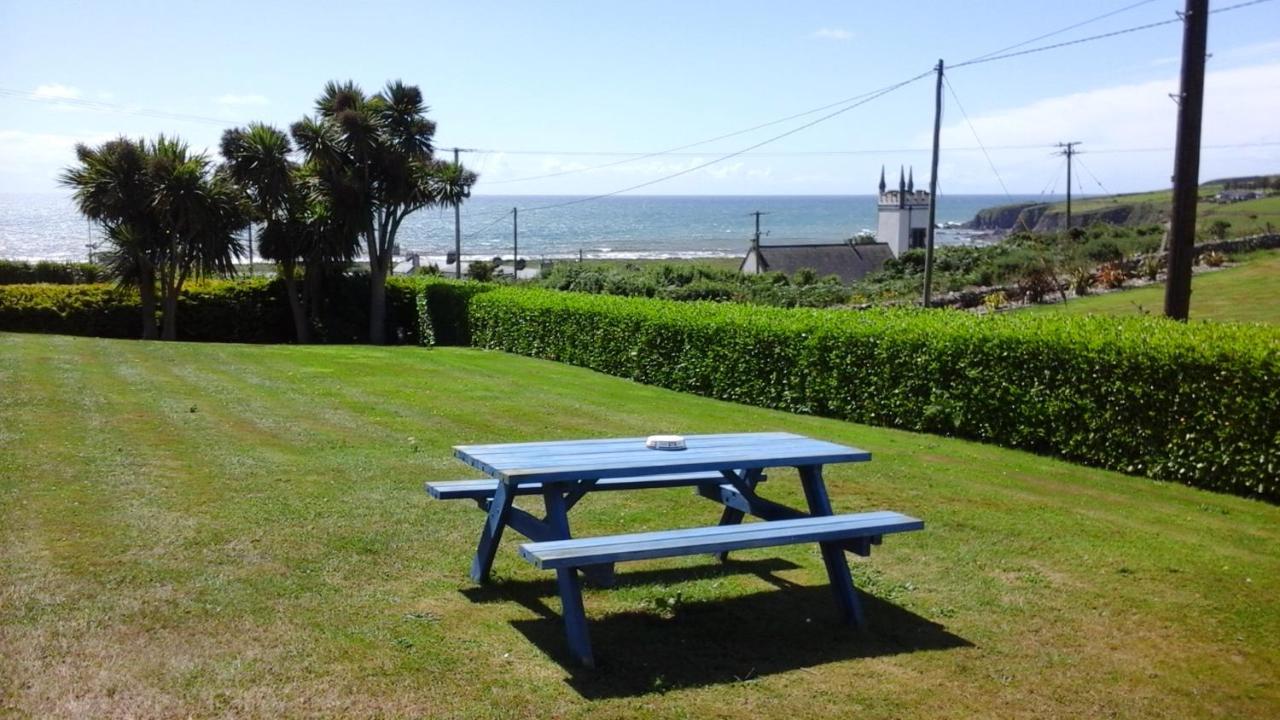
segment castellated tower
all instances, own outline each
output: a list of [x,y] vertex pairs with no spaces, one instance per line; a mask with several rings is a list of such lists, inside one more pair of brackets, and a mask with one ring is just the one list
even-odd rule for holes
[[888,244],[895,257],[900,257],[907,249],[924,248],[927,236],[929,196],[927,191],[914,189],[913,170],[907,175],[900,166],[900,177],[898,190],[887,190],[883,165],[879,187],[877,241]]

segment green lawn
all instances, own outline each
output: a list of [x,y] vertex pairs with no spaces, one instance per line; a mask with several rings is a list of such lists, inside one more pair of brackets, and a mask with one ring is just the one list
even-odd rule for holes
[[[1280,705],[1280,507],[1136,478],[990,446],[756,409],[674,393],[544,361],[467,349],[166,344],[0,333],[0,715],[20,717],[735,717],[1277,717]],[[746,551],[725,567],[703,557],[623,566],[621,588],[586,592],[599,671],[567,669],[551,576],[520,561],[509,540],[499,552],[496,587],[478,591],[466,575],[482,517],[472,505],[430,502],[421,482],[470,475],[447,449],[453,443],[750,430],[788,430],[870,449],[875,461],[829,472],[833,503],[844,511],[891,508],[926,519],[926,531],[887,538],[871,559],[855,559],[855,579],[868,594],[869,630],[840,629],[815,547]],[[714,523],[719,511],[683,490],[591,495],[573,512],[579,535]],[[765,486],[777,498],[798,503],[798,482],[777,471]]]
[[[1236,258],[1242,265],[1193,276],[1190,317],[1194,320],[1257,322],[1280,324],[1280,251],[1262,251]],[[1160,284],[1070,300],[1067,304],[1040,305],[1027,308],[1028,312],[1053,312],[1069,314],[1105,314],[1110,315],[1159,314],[1163,312],[1164,285]]]

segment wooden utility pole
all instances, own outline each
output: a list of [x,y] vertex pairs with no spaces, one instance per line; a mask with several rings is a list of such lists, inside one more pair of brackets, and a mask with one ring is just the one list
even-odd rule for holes
[[1168,317],[1184,321],[1188,320],[1198,195],[1198,183],[1204,79],[1207,48],[1208,0],[1187,0],[1182,18],[1184,23],[1183,49],[1178,111],[1170,234],[1164,308],[1164,314]]
[[513,252],[512,269],[513,281],[518,279],[518,208],[512,207],[513,223]]
[[[460,218],[460,203],[456,201],[454,205],[455,215],[455,278],[460,280],[462,276],[461,261],[461,241]],[[456,147],[452,149],[455,166],[459,165],[459,155],[460,149]]]
[[923,296],[923,306],[928,309],[931,299],[931,287],[934,252],[938,172],[940,148],[940,127],[942,111],[942,94],[944,71],[944,61],[939,59],[936,68],[935,117],[933,135],[928,222],[926,238],[926,249]]
[[254,273],[253,263],[254,261],[253,238],[253,226],[251,222],[248,226],[248,244],[249,266],[249,276],[252,277]]
[[1067,162],[1066,228],[1069,233],[1072,225],[1072,160],[1075,153],[1076,155],[1075,146],[1082,143],[1079,141],[1072,141],[1064,143],[1060,142],[1056,145],[1064,150],[1058,154],[1065,155]]
[[755,228],[752,242],[753,248],[759,248],[761,236],[760,219],[761,216],[770,213],[759,211],[755,211],[747,214],[755,217]]

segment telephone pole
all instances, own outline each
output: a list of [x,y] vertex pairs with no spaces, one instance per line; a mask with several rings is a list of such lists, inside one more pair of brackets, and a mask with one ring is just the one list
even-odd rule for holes
[[1178,111],[1172,206],[1164,307],[1164,315],[1182,321],[1188,320],[1198,194],[1198,183],[1204,79],[1207,48],[1208,0],[1187,0],[1182,18],[1184,23],[1183,47]]
[[[455,218],[455,278],[460,280],[462,276],[461,261],[461,241],[460,218],[460,202],[454,202]],[[455,166],[460,164],[459,157],[460,149],[456,147],[453,150],[453,157]]]
[[938,170],[940,149],[940,127],[942,112],[942,94],[944,71],[944,62],[940,58],[936,67],[935,116],[934,120],[928,222],[926,238],[926,252],[924,274],[923,306],[928,309],[931,299],[931,288],[935,233]]
[[1064,149],[1058,154],[1066,156],[1067,162],[1067,186],[1066,209],[1066,229],[1069,234],[1072,224],[1072,159],[1075,153],[1075,146],[1082,143],[1080,141],[1073,141],[1064,143],[1060,142],[1056,146]]
[[512,271],[513,281],[518,280],[518,208],[512,207],[513,225],[513,250]]
[[747,214],[754,217],[755,221],[755,228],[752,243],[752,247],[758,250],[760,243],[761,236],[760,219],[761,215],[769,214],[769,212],[755,211]]

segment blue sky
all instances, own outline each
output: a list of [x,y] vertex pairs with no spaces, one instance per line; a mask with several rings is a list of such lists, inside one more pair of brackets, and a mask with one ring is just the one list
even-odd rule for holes
[[[440,143],[488,150],[463,157],[482,174],[480,194],[590,194],[608,192],[688,169],[795,127],[815,115],[671,155],[533,181],[502,182],[621,160],[579,152],[649,152],[702,140],[854,96],[926,71],[941,57],[953,64],[1133,4],[1135,0],[1056,2],[449,2],[23,2],[0,0],[0,191],[52,192],[75,142],[170,132],[213,150],[223,127],[258,119],[284,126],[307,112],[325,80],[352,78],[371,91],[393,77],[420,85],[438,122]],[[1057,182],[1060,162],[1047,146],[1059,140],[1083,141],[1081,184],[1086,192],[1137,190],[1167,185],[1171,161],[1172,146],[1181,26],[1175,24],[1120,37],[957,70],[947,76],[984,144],[991,146],[1036,145],[1045,147],[991,150],[992,164],[1013,193],[1037,193]],[[745,155],[647,188],[647,194],[858,194],[872,192],[881,165],[915,164],[918,179],[927,176],[933,86],[926,78],[841,116]],[[1280,1],[1211,16],[1205,145],[1280,141]],[[940,182],[944,193],[1000,193],[999,183],[948,95]],[[1201,177],[1280,171],[1280,145],[1204,150]],[[1178,0],[1154,0],[1032,46],[1173,18]],[[154,111],[198,118],[152,117]],[[803,154],[854,150],[861,154]]]

